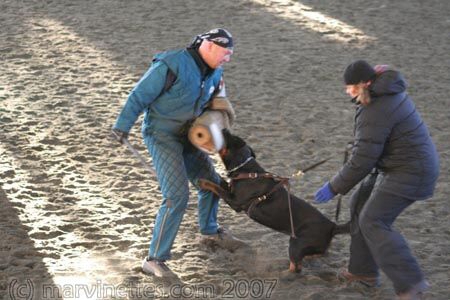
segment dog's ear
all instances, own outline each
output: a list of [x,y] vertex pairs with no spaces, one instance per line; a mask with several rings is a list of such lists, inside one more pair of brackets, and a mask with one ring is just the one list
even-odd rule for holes
[[224,128],[222,131],[225,142],[226,148],[230,150],[234,150],[239,149],[244,146],[246,145],[245,141],[241,138],[238,136],[232,134],[228,129]]
[[228,128],[223,128],[222,131],[223,139],[224,137],[225,147],[226,147],[228,143],[232,140],[232,135]]
[[253,150],[249,145],[248,147],[249,149],[252,157],[255,159],[256,159],[256,155]]
[[224,144],[221,150],[225,150],[226,149],[228,144],[231,140],[232,139],[232,135],[228,128],[224,128],[221,130],[224,141]]
[[236,149],[239,149],[245,146],[246,146],[246,142],[241,138],[238,136],[232,135],[232,137],[230,143],[229,142],[230,148]]
[[222,129],[222,135],[223,133],[224,137],[228,137],[231,136],[231,133],[229,129],[225,128]]

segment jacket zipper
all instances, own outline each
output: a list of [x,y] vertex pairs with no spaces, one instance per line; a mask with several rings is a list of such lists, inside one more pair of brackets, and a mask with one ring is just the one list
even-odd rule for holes
[[201,89],[200,94],[195,103],[194,112],[195,118],[196,116],[196,114],[200,104],[200,101],[203,95],[203,92],[205,84],[205,79],[202,79],[200,87]]

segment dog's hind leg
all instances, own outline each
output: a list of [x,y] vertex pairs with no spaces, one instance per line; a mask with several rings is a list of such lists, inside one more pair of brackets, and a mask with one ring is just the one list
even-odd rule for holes
[[302,270],[302,261],[304,256],[303,253],[303,243],[301,239],[302,238],[292,238],[291,236],[289,243],[289,254],[290,262],[289,271],[295,273],[300,273]]
[[302,264],[300,260],[300,262],[296,262],[291,260],[290,263],[289,267],[289,271],[293,273],[300,273],[302,270]]
[[305,237],[301,238],[292,238],[291,236],[289,244],[289,249],[290,265],[289,270],[292,272],[301,272],[302,266],[302,262],[304,258],[317,258],[323,256],[328,248],[329,242],[323,241],[319,243],[311,239]]

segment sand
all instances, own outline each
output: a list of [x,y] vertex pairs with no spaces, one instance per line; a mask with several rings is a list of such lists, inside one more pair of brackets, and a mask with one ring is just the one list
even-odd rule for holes
[[[157,182],[126,149],[110,139],[109,131],[129,91],[147,68],[155,52],[185,46],[194,35],[215,27],[226,27],[234,34],[236,46],[232,62],[225,66],[227,90],[238,116],[232,130],[247,140],[257,154],[258,161],[267,169],[282,176],[288,176],[316,161],[331,156],[332,160],[291,183],[294,193],[312,202],[314,191],[335,173],[341,164],[344,146],[352,139],[353,108],[344,92],[341,78],[344,67],[354,59],[363,58],[374,64],[388,64],[401,70],[410,84],[409,91],[430,130],[441,156],[441,175],[433,199],[413,205],[399,217],[396,226],[405,236],[432,286],[427,299],[448,299],[450,272],[449,166],[450,158],[449,84],[450,80],[450,2],[445,0],[427,1],[279,1],[249,0],[173,1],[1,0],[0,8],[0,299],[52,298],[79,299],[90,297],[96,299],[199,298],[342,299],[393,299],[395,295],[391,282],[383,275],[381,288],[371,289],[339,282],[335,274],[348,263],[349,236],[336,236],[327,256],[305,262],[303,273],[295,276],[286,273],[288,237],[257,224],[244,215],[236,213],[222,203],[218,220],[238,237],[247,241],[250,247],[232,252],[199,244],[194,191],[173,249],[173,259],[167,263],[180,277],[175,281],[158,280],[141,272],[139,263],[146,253],[160,199]],[[129,139],[148,160],[137,123]],[[318,207],[328,217],[333,218],[336,205],[335,201]],[[344,196],[341,222],[348,220],[348,196]],[[216,158],[218,171],[223,172],[222,164]]]

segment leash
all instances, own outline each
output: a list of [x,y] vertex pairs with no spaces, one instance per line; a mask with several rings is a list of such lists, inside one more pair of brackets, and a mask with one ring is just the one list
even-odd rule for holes
[[[126,138],[123,138],[121,141],[135,157],[139,160],[141,164],[144,168],[145,169],[150,172],[151,175],[156,176],[156,172],[155,171],[145,160],[142,156],[131,144]],[[113,129],[112,133],[118,141],[120,138],[114,130]]]
[[287,189],[288,199],[289,213],[290,217],[291,231],[291,238],[295,239],[297,238],[295,234],[294,224],[293,220],[292,207],[290,193],[290,186],[289,179],[285,187]]
[[299,170],[298,172],[291,175],[291,178],[301,177],[307,172],[321,165],[331,159],[331,157],[329,157],[325,159],[311,165],[302,170]]

